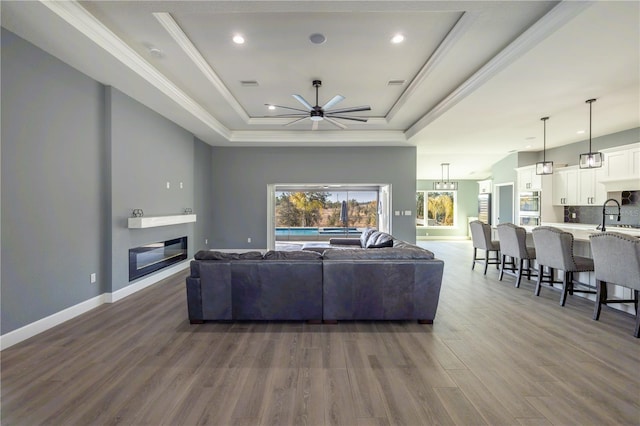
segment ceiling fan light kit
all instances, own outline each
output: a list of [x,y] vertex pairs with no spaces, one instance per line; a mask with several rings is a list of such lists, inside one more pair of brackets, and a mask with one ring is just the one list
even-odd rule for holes
[[294,94],[291,96],[305,107],[304,109],[290,107],[271,104],[265,104],[269,109],[280,108],[299,112],[277,115],[280,117],[288,117],[296,119],[284,126],[289,126],[303,120],[309,118],[312,122],[312,130],[317,130],[319,122],[326,121],[342,129],[346,129],[348,127],[335,119],[348,120],[366,123],[369,120],[365,117],[358,117],[346,115],[353,112],[370,111],[371,107],[367,105],[349,108],[330,109],[346,98],[340,95],[336,95],[322,106],[319,105],[319,100],[318,91],[322,84],[321,80],[313,80],[313,85],[316,97],[315,105],[312,105],[300,95]]

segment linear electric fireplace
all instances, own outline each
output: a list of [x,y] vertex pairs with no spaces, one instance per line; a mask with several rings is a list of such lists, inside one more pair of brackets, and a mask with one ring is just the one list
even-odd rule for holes
[[131,281],[179,262],[187,258],[187,236],[179,238],[145,245],[133,248],[129,250],[129,281]]

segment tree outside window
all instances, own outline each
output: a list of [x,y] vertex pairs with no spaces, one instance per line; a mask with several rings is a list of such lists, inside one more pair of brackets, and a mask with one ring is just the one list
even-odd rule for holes
[[417,226],[436,227],[455,227],[456,191],[418,191],[416,199],[417,201]]

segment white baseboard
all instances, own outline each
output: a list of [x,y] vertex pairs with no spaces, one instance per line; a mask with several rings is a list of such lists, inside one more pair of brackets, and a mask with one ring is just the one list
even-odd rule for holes
[[113,303],[154,284],[168,277],[189,267],[191,260],[187,260],[165,269],[124,288],[112,293],[104,293],[29,324],[0,336],[0,351],[10,347],[89,311],[105,303]]
[[104,303],[114,303],[124,298],[156,283],[168,277],[185,269],[189,268],[191,259],[189,259],[164,269],[157,273],[148,277],[142,279],[134,283],[112,293],[104,293],[105,298]]
[[87,312],[99,306],[104,303],[104,294],[102,294],[65,309],[49,316],[36,321],[20,328],[0,336],[0,351],[45,331],[53,327]]

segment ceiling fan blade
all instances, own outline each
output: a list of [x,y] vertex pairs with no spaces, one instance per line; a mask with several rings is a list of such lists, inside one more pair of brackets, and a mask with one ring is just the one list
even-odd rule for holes
[[284,125],[286,126],[290,126],[296,123],[309,118],[310,117],[306,116],[301,118],[300,118],[286,124]]
[[336,95],[324,105],[322,107],[323,110],[329,109],[340,102],[345,99],[344,97],[340,95]]
[[314,120],[313,122],[312,120],[312,129],[313,131],[317,130],[319,125],[319,121]]
[[366,105],[361,106],[348,108],[337,109],[333,110],[329,110],[329,111],[325,110],[325,114],[332,113],[342,113],[353,112],[366,111],[370,111],[371,107],[367,105]]
[[329,122],[342,129],[346,129],[348,127],[343,124],[325,115],[324,119]]
[[313,109],[313,106],[306,101],[302,96],[295,94],[291,95],[299,102],[303,105],[310,111]]
[[330,114],[325,114],[324,118],[326,119],[329,118],[336,118],[348,120],[363,122],[367,122],[368,120],[367,118],[355,117],[342,116],[338,115]]
[[270,104],[263,104],[266,106],[273,106],[277,108],[289,109],[290,110],[300,111],[305,113],[309,112],[307,110],[303,110],[303,109],[289,107],[285,106]]

